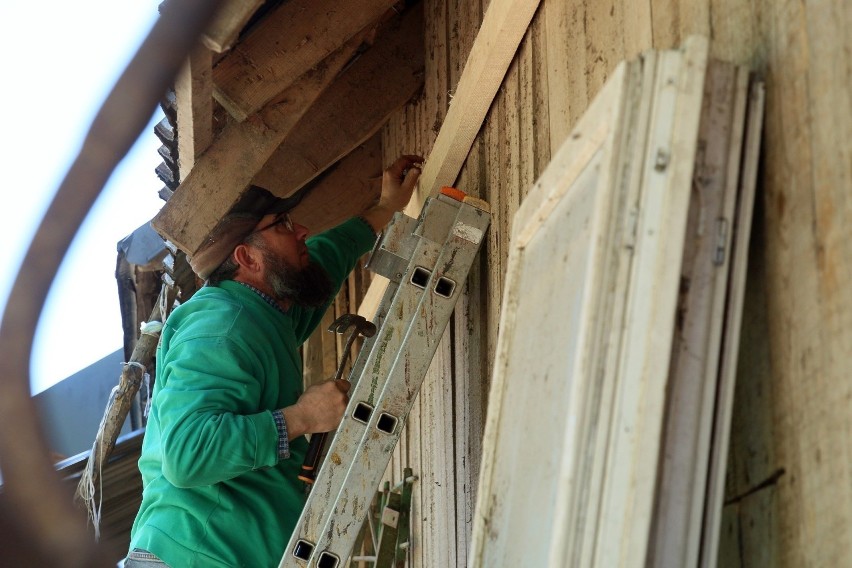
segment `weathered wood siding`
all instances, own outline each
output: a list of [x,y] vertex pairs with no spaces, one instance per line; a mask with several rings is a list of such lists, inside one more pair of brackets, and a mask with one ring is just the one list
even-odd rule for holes
[[[543,0],[458,180],[458,188],[491,202],[493,219],[487,242],[427,378],[388,472],[398,481],[403,466],[412,467],[416,475],[411,566],[465,566],[478,475],[480,447],[513,214],[550,157],[619,61],[649,49],[678,47],[689,33],[710,36],[712,57],[750,66],[766,79],[767,95],[763,165],[759,183],[729,473],[725,534],[720,557],[747,566],[843,566],[852,547],[852,305],[852,136],[852,3],[839,0],[804,3],[794,0],[660,0],[640,2]],[[429,155],[488,3],[460,0],[426,0],[426,81],[422,96],[392,117],[382,134],[385,164],[400,152]]]

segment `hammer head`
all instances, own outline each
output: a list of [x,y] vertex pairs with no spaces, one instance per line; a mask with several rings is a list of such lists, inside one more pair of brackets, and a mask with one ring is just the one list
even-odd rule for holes
[[352,328],[353,332],[353,336],[359,334],[368,338],[376,334],[377,328],[374,324],[362,316],[355,314],[344,314],[338,318],[329,326],[328,331],[341,334]]

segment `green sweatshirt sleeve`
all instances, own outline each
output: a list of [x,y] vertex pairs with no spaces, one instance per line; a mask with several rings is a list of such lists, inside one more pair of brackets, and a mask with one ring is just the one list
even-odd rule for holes
[[264,374],[258,361],[253,361],[250,353],[226,337],[198,338],[172,346],[162,368],[162,391],[158,399],[158,413],[162,444],[163,474],[176,487],[191,487],[212,484],[238,476],[248,471],[275,465],[277,461],[277,431],[270,411],[257,409]]

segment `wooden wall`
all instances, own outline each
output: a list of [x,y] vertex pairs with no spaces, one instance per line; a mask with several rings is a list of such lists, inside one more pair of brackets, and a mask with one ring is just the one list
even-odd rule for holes
[[[478,476],[480,449],[512,216],[552,154],[616,65],[648,48],[676,48],[689,33],[710,36],[712,56],[750,66],[766,80],[767,98],[763,155],[752,247],[728,482],[728,500],[721,554],[725,566],[841,566],[852,549],[852,302],[852,64],[852,3],[841,0],[663,0],[627,2],[616,0],[543,0],[469,155],[456,186],[491,203],[494,219],[483,251],[432,366],[388,472],[397,482],[405,465],[420,477],[415,486],[411,566],[465,566]],[[488,3],[465,0],[426,0],[426,84],[420,97],[393,117],[382,133],[385,165],[401,152],[429,155]]]

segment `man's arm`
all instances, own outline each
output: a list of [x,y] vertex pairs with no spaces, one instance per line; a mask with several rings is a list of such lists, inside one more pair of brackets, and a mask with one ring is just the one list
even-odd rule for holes
[[402,155],[387,168],[383,174],[381,195],[377,203],[363,212],[362,216],[378,235],[391,220],[395,212],[400,211],[408,204],[421,172],[420,165],[423,161],[422,157],[415,155]]
[[[349,382],[341,380],[337,381],[329,380],[310,387],[300,397],[296,404],[282,409],[288,439],[292,440],[306,434],[332,431],[338,426],[348,403]],[[403,209],[408,203],[421,172],[419,166],[423,161],[422,157],[415,155],[402,155],[383,172],[381,195],[377,203],[363,212],[361,216],[371,227],[375,233],[380,233],[393,217],[394,213]]]

